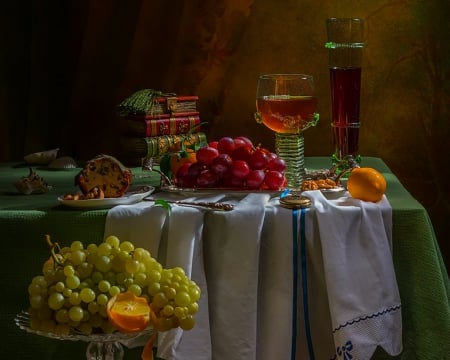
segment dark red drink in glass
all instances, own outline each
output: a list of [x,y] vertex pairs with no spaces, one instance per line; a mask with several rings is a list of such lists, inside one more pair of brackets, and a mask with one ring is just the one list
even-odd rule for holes
[[342,159],[346,156],[351,155],[356,159],[358,156],[358,147],[360,122],[359,118],[360,108],[361,67],[349,67],[345,68],[335,67],[330,69],[330,80],[332,108],[332,118],[333,136],[335,155],[336,159]]
[[360,107],[361,73],[362,51],[364,46],[363,29],[363,20],[356,18],[329,18],[327,21],[327,28],[328,42],[324,45],[329,51],[329,59],[332,117],[334,152],[332,158],[334,164],[339,163],[346,160],[350,157],[360,162],[359,147]]

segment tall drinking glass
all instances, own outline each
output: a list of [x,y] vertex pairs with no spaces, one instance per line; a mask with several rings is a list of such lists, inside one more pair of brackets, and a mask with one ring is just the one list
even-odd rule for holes
[[258,81],[256,99],[256,106],[257,112],[255,116],[256,121],[264,125],[275,132],[275,147],[277,155],[286,162],[287,167],[285,173],[289,188],[298,189],[305,177],[304,156],[304,142],[303,131],[317,123],[319,116],[316,112],[317,108],[317,99],[315,95],[313,77],[309,75],[297,74],[269,74],[260,76]]
[[360,114],[360,99],[361,79],[362,51],[364,46],[363,31],[363,20],[356,18],[329,18],[326,23],[328,41],[325,46],[329,52],[329,62],[333,135],[334,151],[332,158],[334,164],[344,161],[350,157],[360,163],[359,144]]

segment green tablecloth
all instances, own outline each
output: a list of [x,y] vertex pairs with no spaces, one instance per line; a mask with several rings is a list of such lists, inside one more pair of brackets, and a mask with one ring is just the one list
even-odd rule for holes
[[[1,301],[0,325],[3,338],[0,353],[9,359],[48,359],[52,358],[83,359],[86,347],[85,343],[53,340],[25,333],[16,327],[13,320],[16,314],[27,307],[27,286],[32,277],[40,272],[43,261],[49,256],[43,239],[45,234],[50,234],[54,240],[64,245],[78,239],[86,243],[102,241],[107,210],[80,210],[68,209],[60,205],[56,198],[60,195],[76,191],[74,176],[79,170],[60,170],[34,169],[54,188],[47,194],[26,196],[19,194],[13,185],[15,180],[28,174],[28,167],[15,167],[11,164],[1,164],[0,169],[0,233],[4,246],[1,253],[3,272],[0,280],[4,294]],[[382,160],[366,157],[361,165],[374,167],[383,173],[388,182],[387,195],[393,209],[393,239],[394,261],[402,302],[404,351],[399,359],[450,359],[450,283],[427,211],[407,191]],[[132,169],[136,177],[134,184],[158,185],[158,177],[155,173],[149,178],[138,177],[144,174],[138,169]],[[306,158],[306,167],[313,169],[330,167],[329,158]],[[139,359],[140,349],[126,350],[126,359]],[[380,352],[376,354],[375,359],[389,358]]]

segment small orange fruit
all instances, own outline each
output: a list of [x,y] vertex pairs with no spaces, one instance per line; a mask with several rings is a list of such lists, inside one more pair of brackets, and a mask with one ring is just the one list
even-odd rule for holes
[[354,168],[351,172],[347,181],[347,189],[352,197],[358,199],[365,201],[377,202],[381,200],[384,193],[385,193],[387,184],[383,175],[375,169],[367,167],[363,167],[359,168]]
[[178,171],[184,164],[197,162],[196,161],[196,154],[195,150],[190,149],[185,150],[185,151],[173,154],[171,154],[170,161],[170,169],[173,177],[175,177],[176,176]]
[[123,292],[125,293],[120,293],[114,296],[108,301],[107,308],[108,319],[117,330],[127,333],[138,332],[142,331],[147,328],[150,322],[150,314],[151,310],[146,298],[137,296],[130,292]]

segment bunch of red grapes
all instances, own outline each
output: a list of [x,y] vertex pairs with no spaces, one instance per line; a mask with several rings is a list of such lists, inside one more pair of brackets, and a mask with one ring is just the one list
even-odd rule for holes
[[234,138],[230,137],[223,137],[216,141],[211,142],[206,146],[199,149],[196,154],[196,162],[183,164],[176,173],[175,182],[180,188],[227,188],[257,190],[279,190],[286,187],[287,182],[285,177],[286,163],[275,154],[260,146],[255,147],[249,138],[242,136]]

